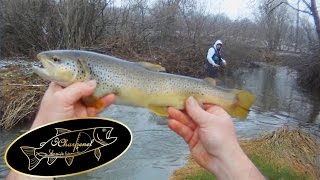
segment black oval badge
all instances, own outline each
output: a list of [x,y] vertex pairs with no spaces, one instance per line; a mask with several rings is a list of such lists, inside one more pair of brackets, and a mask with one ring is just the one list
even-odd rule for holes
[[26,175],[46,177],[61,177],[84,173],[101,167],[115,160],[125,153],[131,145],[132,139],[132,134],[129,128],[122,123],[111,119],[103,118],[93,118],[70,119],[49,124],[32,130],[22,135],[9,145],[4,156],[4,160],[10,169]]

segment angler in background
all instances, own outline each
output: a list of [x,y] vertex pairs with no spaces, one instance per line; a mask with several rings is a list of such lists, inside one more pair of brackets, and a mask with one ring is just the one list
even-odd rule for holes
[[227,65],[226,61],[222,58],[221,54],[222,42],[221,40],[217,40],[212,47],[209,48],[207,55],[206,68],[209,75],[209,77],[216,78],[218,77],[219,73],[219,69],[221,66],[225,66]]

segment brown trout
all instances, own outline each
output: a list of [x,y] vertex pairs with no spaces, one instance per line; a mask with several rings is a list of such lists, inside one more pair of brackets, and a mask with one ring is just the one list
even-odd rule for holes
[[247,117],[250,108],[255,100],[255,96],[248,91],[222,88],[215,85],[215,80],[210,78],[200,79],[184,76],[171,74],[163,72],[165,69],[159,65],[143,62],[131,62],[110,56],[87,51],[75,50],[53,50],[39,53],[36,57],[42,62],[43,68],[34,66],[33,69],[38,75],[47,80],[53,81],[64,87],[66,87],[73,83],[86,81],[95,79],[98,83],[95,91],[92,96],[83,99],[86,105],[101,108],[100,98],[110,93],[115,93],[117,97],[116,104],[134,106],[147,108],[161,116],[167,116],[167,107],[171,106],[180,109],[185,109],[185,102],[188,97],[192,96],[200,103],[207,103],[219,105],[227,111],[231,116],[243,119]]

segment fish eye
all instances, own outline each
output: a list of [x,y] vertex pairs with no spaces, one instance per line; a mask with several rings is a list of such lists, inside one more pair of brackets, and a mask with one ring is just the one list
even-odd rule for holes
[[55,56],[51,58],[54,60],[52,61],[59,63],[60,61],[61,60],[57,57]]

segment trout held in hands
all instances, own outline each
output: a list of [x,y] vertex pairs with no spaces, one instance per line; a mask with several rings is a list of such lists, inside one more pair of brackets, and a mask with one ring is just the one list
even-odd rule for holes
[[233,117],[245,119],[249,111],[250,107],[255,101],[255,96],[246,91],[225,89],[215,85],[215,80],[210,78],[200,79],[160,72],[166,70],[159,65],[143,62],[131,62],[110,56],[96,53],[78,50],[54,50],[38,53],[37,58],[42,62],[43,68],[33,66],[34,70],[38,75],[47,80],[53,81],[64,87],[71,85],[72,83],[93,80],[97,80],[97,86],[95,91],[92,96],[83,99],[86,105],[101,108],[102,104],[98,99],[110,93],[115,93],[117,96],[116,104],[134,106],[147,108],[159,115],[163,116],[167,116],[167,107],[170,106],[179,109],[184,109],[185,102],[188,97],[192,96],[200,103],[207,103],[219,105],[223,108]]

